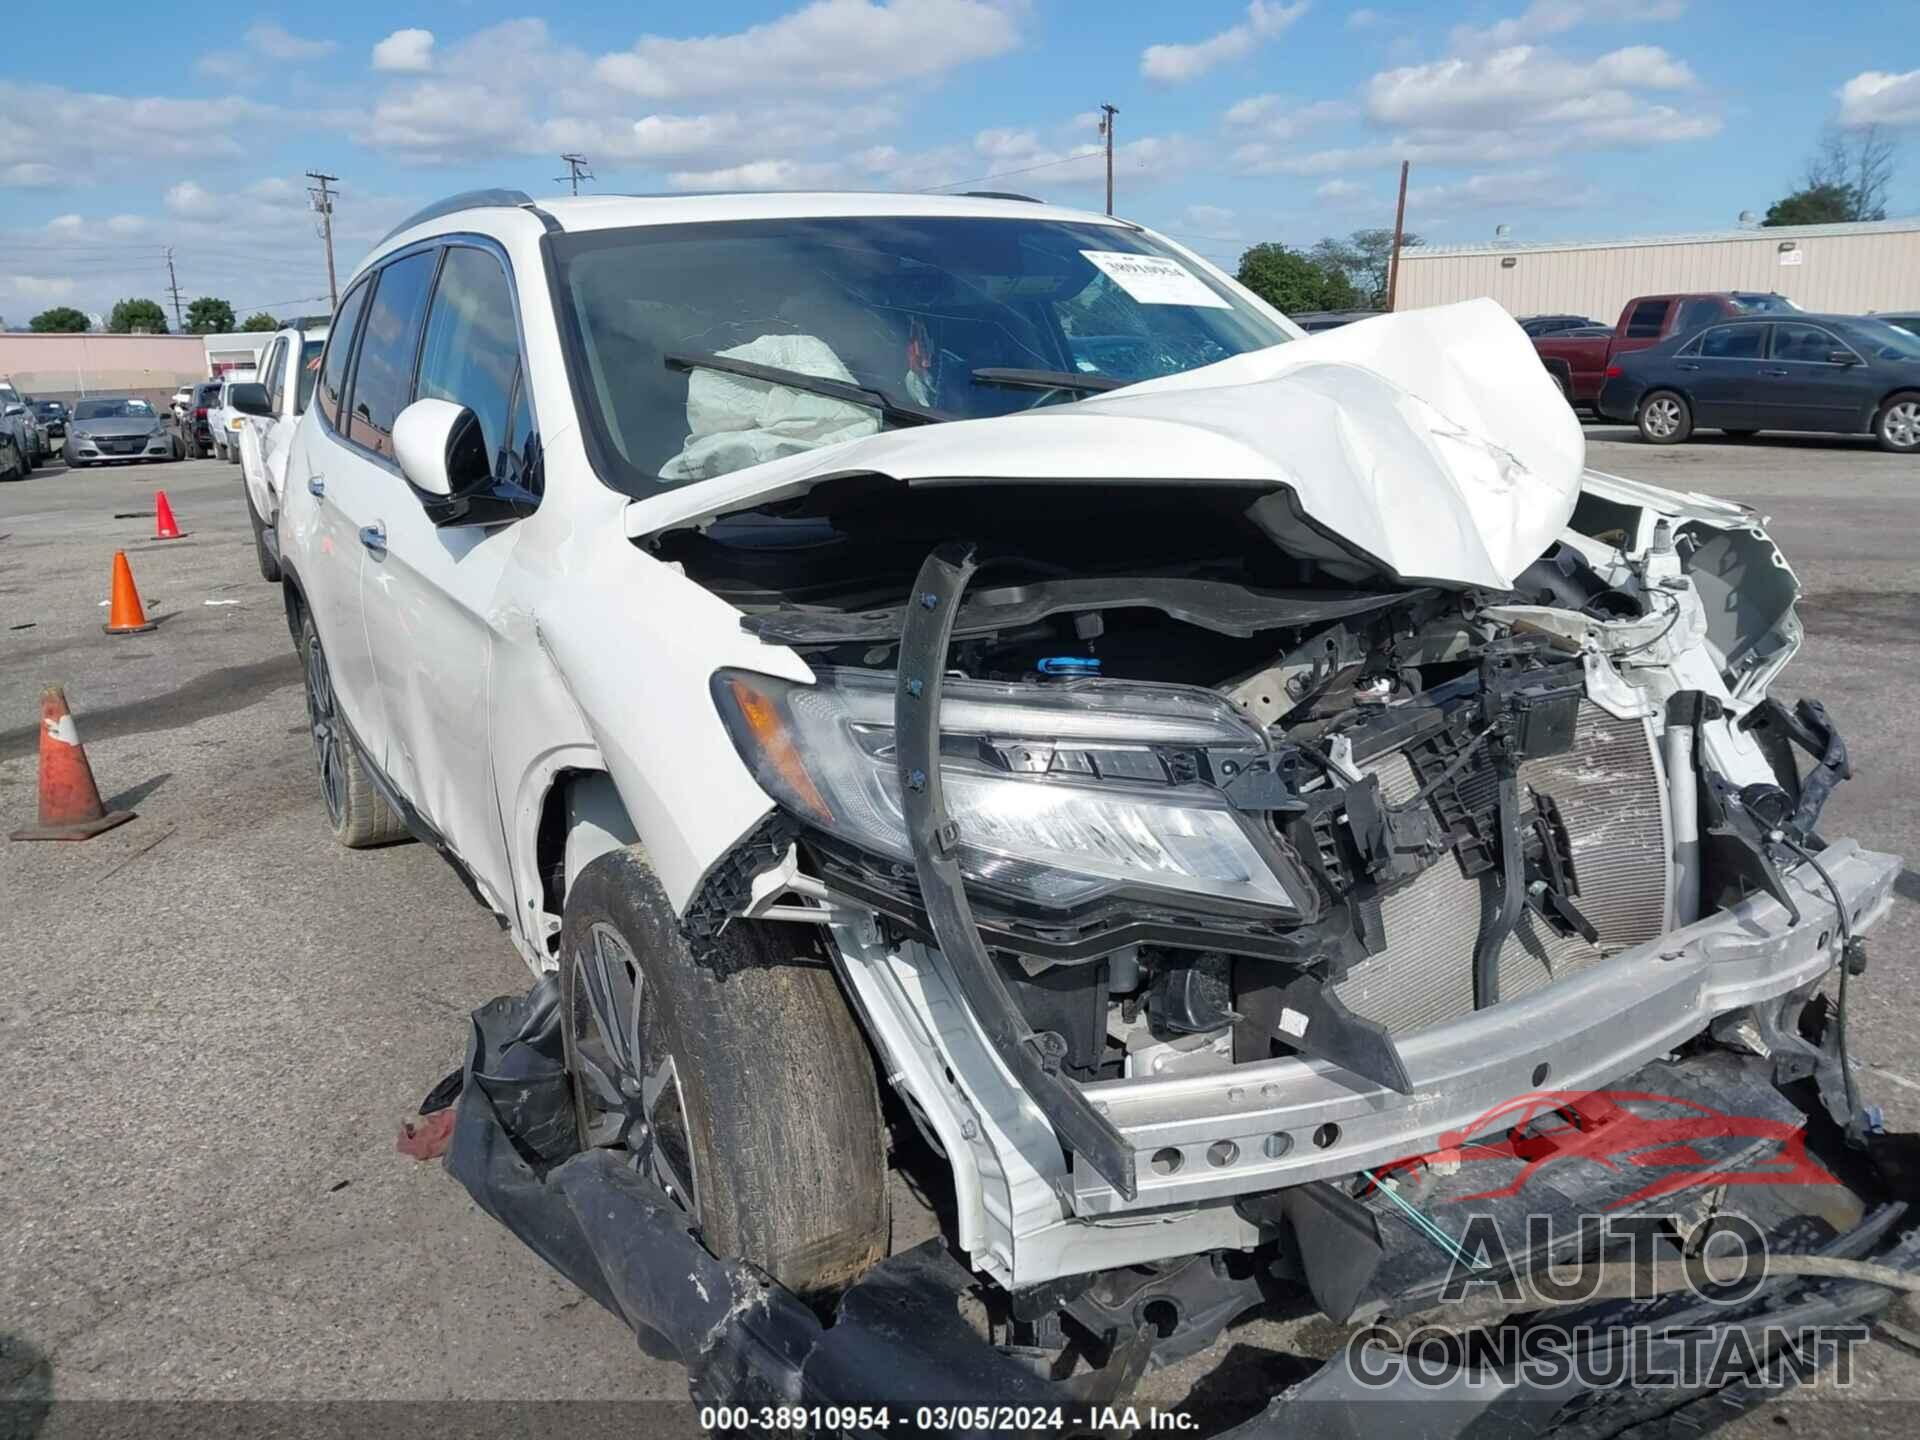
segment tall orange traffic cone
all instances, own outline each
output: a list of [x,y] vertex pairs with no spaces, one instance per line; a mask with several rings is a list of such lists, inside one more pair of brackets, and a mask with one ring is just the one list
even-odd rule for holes
[[157,622],[147,621],[124,551],[116,551],[113,562],[109,618],[103,629],[109,635],[140,633],[157,629]]
[[178,526],[164,490],[157,490],[156,495],[156,528],[155,539],[162,540],[183,538],[183,533]]
[[106,812],[62,688],[54,685],[43,692],[37,825],[13,831],[8,838],[19,841],[48,840],[82,841],[134,818],[133,811]]

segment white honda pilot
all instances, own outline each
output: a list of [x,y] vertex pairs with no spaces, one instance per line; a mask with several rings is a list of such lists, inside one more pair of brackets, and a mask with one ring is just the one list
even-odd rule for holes
[[1813,828],[1847,756],[1823,710],[1767,698],[1801,641],[1794,576],[1750,511],[1586,471],[1582,431],[1517,326],[1490,301],[1380,318],[1311,338],[1196,254],[1131,222],[1004,197],[801,194],[533,200],[483,191],[418,214],[375,248],[346,285],[269,523],[301,656],[328,823],[345,846],[417,837],[441,849],[537,972],[558,968],[581,1144],[622,1149],[721,1256],[746,1256],[803,1294],[846,1286],[888,1247],[884,1088],[945,1164],[949,1238],[976,1271],[1010,1290],[1121,1267],[1176,1331],[1203,1311],[1175,1292],[1191,1256],[1266,1253],[1291,1212],[1273,1199],[1314,1181],[1353,1206],[1352,1176],[1421,1153],[1528,1091],[1598,1088],[1689,1044],[1753,1031],[1778,1048],[1843,947],[1884,911],[1900,862]]

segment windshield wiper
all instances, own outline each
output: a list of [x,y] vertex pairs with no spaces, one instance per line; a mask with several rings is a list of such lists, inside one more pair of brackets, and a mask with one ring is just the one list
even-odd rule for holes
[[851,383],[707,352],[676,352],[665,355],[666,367],[680,370],[709,369],[804,391],[878,410],[886,418],[902,424],[930,424],[944,422],[956,418],[950,414],[897,401],[882,391]]
[[1122,388],[1135,382],[1091,373],[1003,367],[983,367],[971,371],[971,378],[976,383],[1045,390],[1060,389],[1084,393],[1104,392]]

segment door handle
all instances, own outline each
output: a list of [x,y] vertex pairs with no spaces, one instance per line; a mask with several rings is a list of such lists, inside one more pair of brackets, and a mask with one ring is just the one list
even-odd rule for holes
[[325,483],[323,477],[316,475],[308,476],[306,483],[307,491],[314,497],[323,497],[325,493]]
[[1681,362],[1676,364],[1676,369],[1681,371],[1696,372],[1701,369],[1700,363],[1692,362]]
[[386,550],[386,534],[383,523],[377,522],[359,529],[359,540],[367,550],[376,554],[384,554]]
[[1770,377],[1783,378],[1788,376],[1790,372],[1784,368],[1762,368],[1761,375]]

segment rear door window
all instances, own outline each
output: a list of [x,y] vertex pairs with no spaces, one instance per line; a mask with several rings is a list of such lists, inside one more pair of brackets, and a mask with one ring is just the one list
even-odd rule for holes
[[321,414],[336,430],[340,428],[353,346],[371,282],[363,280],[347,296],[333,322],[319,379],[318,389]]
[[1658,338],[1663,330],[1667,314],[1672,302],[1665,299],[1644,300],[1636,305],[1630,315],[1626,334],[1628,338]]
[[1756,360],[1762,356],[1764,334],[1769,327],[1762,325],[1734,325],[1718,327],[1707,331],[1701,338],[1699,352],[1704,358]]
[[383,457],[393,458],[392,429],[399,412],[411,401],[420,334],[439,251],[431,248],[396,260],[382,270],[364,323],[365,333],[355,369],[347,438]]

